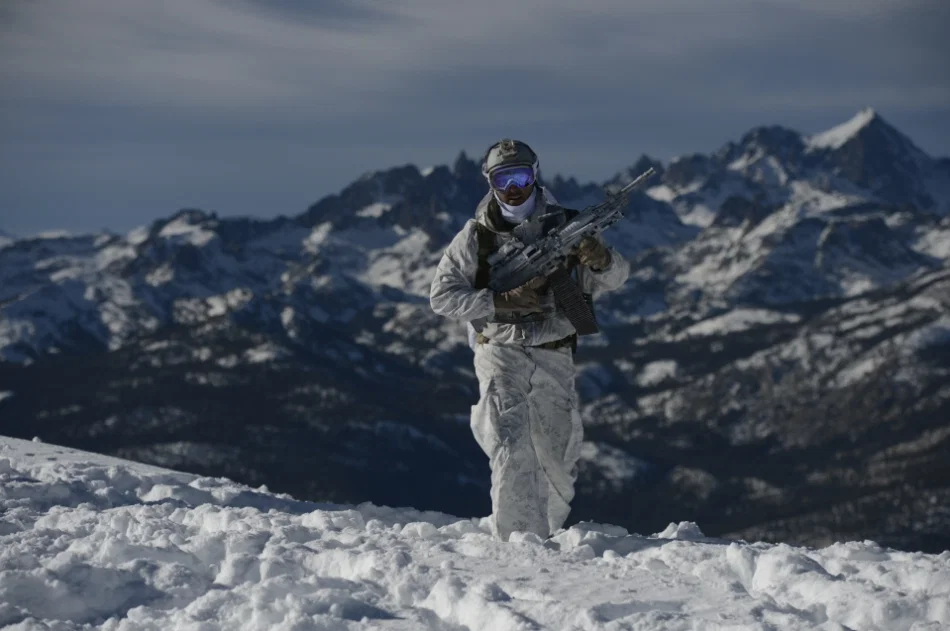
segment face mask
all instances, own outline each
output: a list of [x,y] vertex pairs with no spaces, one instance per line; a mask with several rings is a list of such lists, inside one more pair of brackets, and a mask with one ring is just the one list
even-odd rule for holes
[[520,205],[516,206],[511,206],[499,200],[496,193],[495,198],[501,209],[502,216],[508,221],[512,223],[520,223],[529,217],[535,209],[537,196],[537,186],[526,201]]

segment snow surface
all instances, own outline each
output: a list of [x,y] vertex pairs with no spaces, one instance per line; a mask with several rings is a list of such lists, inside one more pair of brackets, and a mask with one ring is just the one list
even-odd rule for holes
[[761,325],[769,325],[781,322],[798,322],[801,318],[794,314],[788,314],[764,309],[738,308],[724,314],[706,319],[693,325],[674,337],[677,340],[717,335],[742,331]]
[[838,149],[846,143],[875,118],[876,114],[872,108],[864,108],[849,120],[826,131],[815,135],[808,138],[806,143],[809,149]]
[[52,240],[67,239],[75,235],[66,230],[50,230],[46,231],[42,231],[26,238],[45,240]]
[[939,227],[935,227],[925,231],[921,230],[920,237],[913,246],[916,251],[950,262],[950,222],[946,222]]
[[465,630],[745,630],[784,629],[935,631],[950,626],[950,551],[937,556],[893,551],[869,542],[841,543],[819,550],[706,538],[695,524],[683,522],[652,536],[630,535],[616,526],[582,523],[541,542],[536,536],[517,532],[508,544],[492,540],[486,519],[463,519],[437,513],[369,505],[343,506],[305,502],[216,478],[205,478],[40,443],[0,437],[0,625],[12,631],[93,629],[118,630],[318,629]]
[[15,236],[0,229],[0,249],[1,249],[11,244],[16,240]]
[[649,363],[644,366],[641,372],[637,377],[636,382],[641,387],[651,387],[657,385],[670,378],[675,378],[678,368],[677,362],[673,360],[657,360]]
[[806,180],[796,180],[788,183],[788,197],[783,209],[793,209],[795,217],[818,216],[843,207],[874,201],[868,194],[842,178],[834,178],[834,186],[832,191],[824,191],[817,183]]
[[375,202],[356,212],[356,216],[372,218],[378,218],[390,210],[392,206],[390,204],[379,202]]
[[214,232],[201,226],[191,223],[187,217],[180,217],[165,225],[160,232],[159,236],[167,238],[176,238],[181,239],[193,245],[200,247],[205,245],[217,236]]

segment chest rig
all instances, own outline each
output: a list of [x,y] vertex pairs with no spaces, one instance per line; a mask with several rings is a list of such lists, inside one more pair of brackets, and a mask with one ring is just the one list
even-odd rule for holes
[[[557,313],[562,313],[567,316],[575,327],[579,334],[584,335],[599,332],[593,313],[593,300],[590,294],[581,292],[578,286],[575,269],[578,263],[577,257],[570,256],[562,268],[550,276],[546,289],[550,286],[555,292],[557,306],[554,312],[525,314],[511,313],[495,314],[491,321],[496,323],[515,324],[522,324],[541,321],[552,317]],[[480,222],[475,223],[478,247],[477,256],[477,266],[474,287],[480,289],[488,287],[491,270],[487,259],[498,247],[495,231]],[[545,236],[552,230],[575,217],[578,211],[554,206],[546,206],[540,233]],[[492,199],[488,203],[487,218],[493,224],[500,227],[502,232],[510,232],[516,227],[503,218],[496,200]]]

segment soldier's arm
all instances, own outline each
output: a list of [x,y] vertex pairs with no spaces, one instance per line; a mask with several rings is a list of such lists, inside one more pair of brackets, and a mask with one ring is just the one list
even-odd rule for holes
[[430,290],[430,305],[434,312],[443,316],[467,321],[494,316],[494,303],[493,292],[489,289],[474,289],[474,281],[478,265],[477,255],[478,247],[474,220],[469,220],[445,250],[436,271]]
[[608,247],[601,235],[596,235],[595,239],[608,250],[610,257],[610,263],[602,270],[596,270],[583,266],[580,279],[584,293],[597,294],[618,289],[625,283],[629,275],[629,264],[623,256],[614,248]]

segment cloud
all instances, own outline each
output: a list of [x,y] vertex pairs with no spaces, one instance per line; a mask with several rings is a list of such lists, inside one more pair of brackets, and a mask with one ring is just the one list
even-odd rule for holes
[[[72,103],[146,105],[185,110],[221,110],[259,113],[268,106],[284,107],[301,101],[313,106],[327,107],[352,94],[354,74],[379,73],[369,62],[368,52],[374,48],[371,37],[308,21],[301,23],[251,4],[213,0],[171,0],[159,3],[140,0],[88,0],[81,3],[57,0],[50,3],[22,3],[14,32],[4,34],[0,75],[4,84],[22,86],[18,98],[27,101],[47,100]],[[347,51],[360,51],[361,60]],[[345,14],[331,21],[337,25]]]
[[[365,170],[413,161],[422,164],[449,161],[461,147],[475,154],[502,135],[520,135],[542,150],[547,170],[603,179],[644,151],[665,159],[688,151],[708,151],[757,124],[784,124],[810,133],[832,125],[868,105],[876,107],[930,151],[950,154],[950,86],[945,25],[950,23],[950,4],[933,0],[596,0],[583,5],[568,0],[460,3],[426,0],[385,3],[378,0],[44,0],[8,0],[0,10],[0,131],[7,145],[0,159],[0,206],[55,221],[65,200],[97,199],[96,208],[125,219],[119,208],[148,207],[150,213],[180,202],[251,214],[268,194],[288,205],[278,212],[294,212]],[[123,175],[104,197],[101,188],[113,172]],[[253,172],[257,194],[246,189],[247,174]],[[186,193],[161,191],[179,181]]]
[[[937,9],[927,3],[867,1],[855,9],[845,1],[769,2],[763,0],[600,2],[581,7],[575,2],[524,2],[515,7],[499,0],[460,4],[418,0],[382,10],[382,4],[358,0],[313,3],[218,0],[83,0],[52,0],[42,3],[15,3],[13,30],[3,35],[0,77],[5,85],[24,86],[19,98],[114,104],[121,103],[258,114],[270,106],[292,115],[310,111],[345,116],[378,112],[380,101],[392,96],[426,101],[416,86],[435,91],[446,75],[482,73],[493,81],[477,84],[483,90],[517,91],[517,83],[532,75],[558,77],[565,88],[596,82],[665,82],[680,90],[679,96],[700,96],[725,80],[728,87],[755,90],[756,86],[792,81],[815,90],[828,87],[825,77],[852,76],[852,90],[878,91],[882,79],[915,77],[925,62],[931,79],[940,70],[935,48],[944,45],[927,16]],[[908,34],[928,31],[930,41],[911,43]],[[919,103],[911,93],[903,102],[907,108]],[[907,28],[892,28],[896,18]]]

